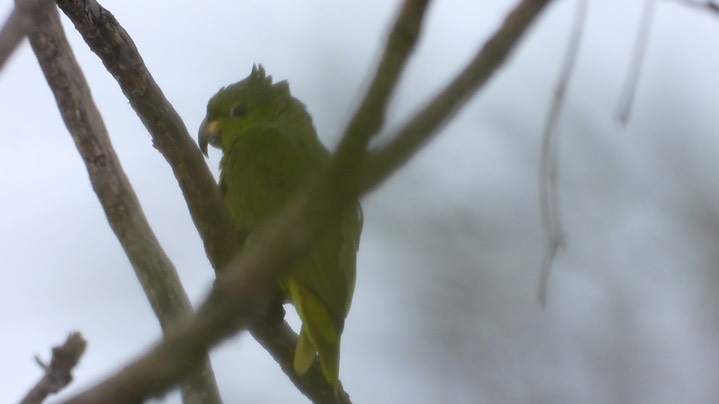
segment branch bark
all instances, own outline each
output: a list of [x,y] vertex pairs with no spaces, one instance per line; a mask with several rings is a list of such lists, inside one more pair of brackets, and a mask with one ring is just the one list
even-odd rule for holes
[[[391,96],[415,46],[419,38],[429,0],[406,0],[402,7],[390,33],[385,49],[373,79],[363,100],[358,109],[350,120],[335,154],[338,155],[336,161],[351,165],[357,165],[364,159],[370,139],[378,133],[384,123],[387,106]],[[341,173],[351,167],[340,167],[336,170]]]
[[6,62],[22,40],[27,34],[37,23],[38,18],[44,14],[45,8],[53,3],[49,0],[26,0],[22,1],[16,1],[16,5],[0,31],[0,72]]
[[220,270],[231,260],[242,241],[233,227],[231,218],[221,199],[219,191],[204,159],[177,112],[168,101],[146,67],[133,41],[111,13],[94,0],[57,0],[58,6],[71,20],[90,48],[101,60],[116,81],[152,137],[154,145],[166,159],[171,167],[186,200],[194,223],[203,239],[206,252],[215,269]]
[[35,358],[45,372],[43,376],[21,401],[20,404],[40,404],[51,394],[55,394],[67,386],[73,380],[72,371],[78,363],[86,347],[86,342],[79,333],[73,332],[68,337],[63,345],[52,348],[52,356],[49,365],[43,364],[39,359]]
[[[142,209],[113,149],[106,129],[83,75],[64,34],[57,10],[54,6],[47,11],[35,30],[29,33],[30,43],[56,100],[62,117],[86,166],[94,190],[104,210],[109,223],[128,257],[151,305],[164,330],[193,310],[172,263],[161,247],[144,215]],[[205,355],[198,369],[181,385],[185,403],[217,403],[221,402],[209,360]]]

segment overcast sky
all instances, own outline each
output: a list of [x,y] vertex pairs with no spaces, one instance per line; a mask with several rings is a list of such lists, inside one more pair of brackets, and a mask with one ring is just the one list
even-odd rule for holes
[[[544,241],[540,225],[538,194],[540,136],[568,37],[576,3],[564,0],[550,6],[497,75],[414,161],[364,200],[365,225],[358,263],[357,290],[343,336],[341,378],[345,388],[356,403],[519,402],[550,403],[706,403],[719,401],[719,345],[719,129],[719,17],[667,0],[658,3],[630,123],[624,128],[614,120],[640,20],[642,1],[606,0],[590,3],[585,36],[560,127],[560,193],[568,240],[567,249],[559,255],[551,278],[547,308],[541,309],[536,298]],[[41,374],[32,356],[44,357],[73,330],[80,331],[90,343],[65,397],[119,368],[159,338],[160,329],[90,187],[87,173],[62,122],[30,47],[25,41],[0,74],[0,264],[3,275],[0,288],[0,402],[16,402]],[[134,39],[152,74],[194,135],[205,112],[206,101],[221,87],[246,77],[254,63],[260,63],[277,79],[289,81],[292,93],[306,104],[326,145],[333,147],[369,78],[399,2],[395,1],[215,1],[135,2],[109,0],[103,2]],[[194,303],[202,300],[214,277],[172,173],[110,75],[64,18],[66,30],[104,118],[119,157],[162,244],[173,261]],[[427,26],[390,111],[388,128],[397,127],[457,72],[501,21],[513,1],[448,0],[432,5]],[[245,334],[216,348],[211,357],[224,402],[306,403],[265,350]],[[216,174],[220,155],[215,150],[207,161]],[[0,0],[0,13],[8,14],[14,2]],[[179,402],[175,393],[160,402]]]

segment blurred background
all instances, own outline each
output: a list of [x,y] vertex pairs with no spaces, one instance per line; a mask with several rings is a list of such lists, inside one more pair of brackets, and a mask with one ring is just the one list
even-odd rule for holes
[[[539,273],[544,251],[538,196],[540,137],[571,29],[576,2],[564,0],[549,6],[507,63],[430,145],[391,179],[364,199],[365,227],[359,255],[357,289],[343,338],[341,380],[356,403],[710,403],[719,401],[719,180],[719,51],[719,18],[675,1],[658,2],[631,118],[625,128],[615,120],[644,2],[620,0],[590,2],[585,35],[559,130],[559,188],[568,244],[554,265],[545,309],[537,301]],[[128,262],[111,231],[33,55],[26,41],[0,74],[0,266],[0,403],[17,402],[42,374],[32,355],[48,360],[51,347],[62,342],[70,331],[79,330],[90,343],[71,384],[58,398],[74,394],[127,363],[160,337],[160,330]],[[288,79],[294,95],[306,104],[325,144],[332,149],[369,80],[399,1],[332,2],[320,1],[241,2],[229,0],[146,2],[102,1],[134,39],[150,70],[193,134],[205,113],[206,101],[222,86],[243,79],[258,62],[277,79]],[[116,84],[64,17],[67,31],[125,169],[162,244],[174,262],[193,302],[202,301],[214,277],[171,171]],[[397,127],[463,67],[516,1],[451,0],[434,3],[418,48],[391,107],[386,133]],[[213,364],[224,402],[307,403],[265,351],[249,335],[241,335],[212,351]],[[8,15],[14,2],[0,0],[0,13]],[[216,173],[220,155],[215,151],[207,162]],[[180,396],[174,392],[156,402],[177,403]]]

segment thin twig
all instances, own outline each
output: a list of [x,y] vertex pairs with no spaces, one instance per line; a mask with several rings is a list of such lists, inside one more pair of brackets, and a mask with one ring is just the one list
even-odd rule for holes
[[[193,310],[172,263],[161,247],[148,222],[110,142],[103,120],[93,100],[88,86],[62,29],[57,10],[54,6],[29,35],[30,42],[55,98],[64,121],[86,166],[94,190],[104,210],[110,225],[129,259],[154,311],[164,330]],[[203,366],[182,384],[184,403],[220,403],[220,397],[209,362],[206,357]]]
[[645,55],[646,49],[648,46],[649,35],[654,17],[654,9],[658,0],[645,0],[645,6],[642,13],[642,17],[630,67],[620,100],[617,118],[621,125],[626,125],[630,117],[635,95],[636,95],[639,78]]
[[712,13],[719,18],[719,3],[715,1],[709,0],[704,1],[690,0],[674,0],[680,3],[688,6],[698,8]]
[[10,56],[30,30],[37,24],[37,18],[44,13],[44,8],[54,3],[49,0],[28,0],[16,1],[16,6],[8,17],[5,23],[0,30],[0,72]]
[[[194,315],[169,332],[161,343],[117,374],[69,401],[71,403],[130,402],[161,393],[171,386],[209,348],[223,339],[249,326],[257,314],[263,312],[276,279],[288,274],[293,262],[301,258],[325,225],[335,219],[346,209],[352,205],[355,198],[381,182],[409,158],[412,150],[399,155],[399,161],[385,161],[384,171],[375,171],[372,177],[360,176],[371,180],[339,193],[333,192],[341,175],[355,176],[352,172],[339,174],[331,172],[344,165],[333,162],[330,170],[320,183],[291,203],[256,234],[257,239],[220,274],[209,296]],[[525,0],[518,6],[500,31],[508,38],[494,36],[489,47],[494,49],[483,54],[494,61],[478,64],[486,69],[490,65],[495,69],[548,1]],[[451,106],[437,107],[429,111],[431,118],[427,123],[423,115],[419,115],[406,126],[412,129],[412,140],[422,135],[425,140],[470,97],[465,91],[458,91],[454,82],[437,99]],[[471,73],[464,73],[458,82],[471,86],[470,93],[476,91],[479,87],[477,73],[471,68]],[[430,125],[429,133],[424,133],[424,122]],[[483,74],[488,77],[492,71]]]
[[36,360],[44,370],[44,375],[19,403],[23,404],[37,404],[42,403],[50,394],[56,394],[65,387],[73,380],[72,371],[78,363],[86,347],[86,342],[79,332],[73,332],[68,337],[63,345],[52,348],[52,356],[49,364],[44,364],[37,357]]
[[566,238],[560,212],[558,184],[558,140],[559,134],[557,126],[565,105],[565,97],[578,55],[586,20],[587,0],[578,0],[574,24],[559,79],[542,136],[542,148],[540,162],[540,198],[541,212],[547,245],[546,256],[541,268],[539,286],[539,301],[543,307],[546,303],[547,289],[552,265],[557,252],[565,246]]

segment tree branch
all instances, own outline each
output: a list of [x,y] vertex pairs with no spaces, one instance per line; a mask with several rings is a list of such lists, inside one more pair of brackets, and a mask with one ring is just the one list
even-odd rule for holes
[[63,345],[52,348],[52,356],[49,366],[42,363],[39,358],[35,358],[45,372],[43,376],[21,401],[20,404],[40,404],[51,394],[56,394],[65,387],[73,380],[72,371],[78,363],[86,347],[86,342],[83,338],[80,333],[72,332],[68,337]]
[[[258,321],[258,313],[265,312],[277,278],[288,274],[293,262],[300,259],[326,224],[337,218],[346,209],[352,206],[354,198],[380,183],[404,162],[445,122],[457,111],[501,63],[525,30],[549,1],[524,0],[510,15],[504,25],[480,52],[481,57],[489,60],[475,61],[426,108],[401,130],[395,140],[402,142],[398,153],[380,154],[383,164],[380,169],[374,169],[367,174],[351,172],[352,169],[370,170],[370,163],[357,166],[336,161],[344,157],[340,152],[334,157],[329,171],[318,184],[292,202],[256,234],[257,239],[223,270],[206,300],[195,314],[168,332],[163,341],[122,371],[69,401],[70,403],[117,402],[130,402],[161,393],[167,389],[211,346]],[[363,182],[352,187],[338,183],[344,175],[352,176],[359,175]],[[350,172],[334,172],[341,167],[349,167]],[[334,192],[338,186],[345,187],[344,192]],[[323,398],[309,397],[319,403]],[[345,139],[349,144],[357,140]],[[364,136],[359,132],[353,136]]]
[[[64,35],[57,10],[54,6],[40,20],[36,30],[29,33],[30,42],[57,103],[63,119],[86,166],[94,190],[104,210],[110,225],[128,257],[155,313],[163,329],[193,311],[188,298],[182,287],[174,266],[161,247],[144,215],[138,200],[111,145],[107,131],[80,68]],[[181,386],[185,403],[220,403],[219,394],[208,359],[204,358],[202,366]]]
[[540,275],[538,299],[542,307],[546,306],[547,291],[551,268],[557,253],[566,245],[566,237],[560,214],[558,182],[558,132],[557,127],[564,105],[568,84],[571,78],[579,51],[586,20],[587,0],[578,0],[575,21],[558,82],[542,136],[542,150],[540,160],[540,202],[544,229],[547,242],[547,248]]
[[[384,123],[387,105],[393,92],[419,37],[429,0],[406,0],[394,24],[373,80],[363,100],[348,125],[336,152],[338,161],[356,165],[364,158],[369,141],[381,128]],[[338,172],[344,172],[345,168],[338,168]]]
[[43,15],[45,8],[53,3],[49,0],[30,0],[16,1],[16,5],[0,31],[0,71],[3,68],[6,62],[22,40],[27,34],[37,23],[38,16]]
[[475,57],[453,81],[423,108],[416,112],[413,117],[394,134],[388,144],[370,153],[363,166],[360,188],[364,191],[377,186],[392,172],[405,163],[422,147],[426,144],[437,131],[453,117],[460,108],[496,71],[537,16],[552,0],[523,0],[509,13],[501,27],[480,49]]
[[719,17],[719,2],[712,0],[676,0],[681,4],[682,4],[696,8],[702,9],[711,13],[715,16]]
[[112,14],[94,0],[57,0],[57,4],[73,23],[91,49],[101,60],[107,69],[117,81],[125,95],[152,137],[154,145],[167,160],[180,186],[194,222],[203,241],[207,255],[216,270],[222,269],[231,259],[242,242],[234,228],[228,211],[222,202],[219,191],[204,159],[177,112],[168,101],[146,67],[133,41]]
[[644,0],[645,4],[636,40],[629,71],[624,85],[619,103],[617,118],[621,125],[626,125],[630,117],[637,90],[639,80],[649,40],[649,35],[654,17],[654,11],[658,0]]

